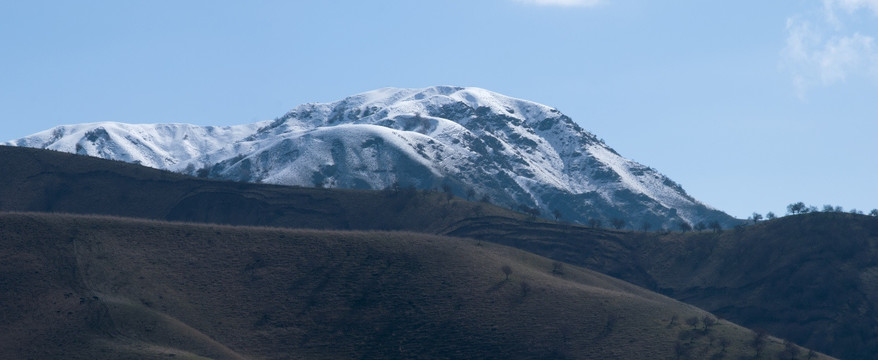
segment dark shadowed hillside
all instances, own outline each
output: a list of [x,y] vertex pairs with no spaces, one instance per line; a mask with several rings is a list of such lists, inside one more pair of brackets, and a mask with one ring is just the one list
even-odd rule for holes
[[0,305],[0,358],[162,359],[173,358],[268,359],[378,358],[583,359],[729,358],[754,357],[772,360],[787,351],[804,355],[805,350],[719,320],[695,308],[592,271],[554,264],[551,260],[506,247],[467,240],[411,233],[315,231],[230,227],[64,215],[0,214]]
[[488,204],[467,202],[443,193],[417,191],[405,188],[385,191],[337,190],[215,181],[196,178],[121,162],[44,150],[0,146],[0,186],[0,210],[55,212],[125,216],[164,220],[205,222],[222,224],[272,226],[323,229],[357,229],[414,230],[433,233],[442,232],[449,224],[471,217],[498,215],[511,218],[525,218],[525,216]]
[[819,213],[786,217],[718,235],[712,234],[673,235],[663,237],[640,248],[640,262],[656,278],[660,291],[683,301],[703,307],[731,320],[781,336],[845,359],[872,359],[878,354],[878,224],[878,218],[859,215],[828,213]]
[[877,287],[872,280],[877,218],[839,214],[815,214],[787,217],[721,233],[701,232],[659,234],[609,230],[554,223],[514,213],[486,204],[469,202],[443,194],[408,191],[364,191],[313,189],[202,180],[127,164],[42,150],[0,147],[0,173],[0,209],[104,214],[213,223],[328,229],[375,229],[408,230],[476,239],[508,245],[567,263],[583,266],[702,307],[736,322],[845,358],[870,358],[876,351],[874,339],[878,338],[878,317],[874,314]]
[[846,359],[872,359],[878,352],[878,240],[878,218],[840,213],[814,213],[787,217],[722,232],[646,233],[595,229],[515,220],[464,220],[449,234],[477,238],[516,247],[552,258],[593,269],[665,294],[708,310],[738,323],[773,334]]

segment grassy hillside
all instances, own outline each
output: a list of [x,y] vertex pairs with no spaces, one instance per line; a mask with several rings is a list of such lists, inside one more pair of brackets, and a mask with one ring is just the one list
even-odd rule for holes
[[657,281],[660,291],[681,300],[710,310],[727,318],[847,359],[873,359],[878,353],[878,223],[878,218],[859,215],[831,213],[819,213],[787,217],[720,234],[675,234],[661,237],[656,241],[644,242],[639,251],[639,261]]
[[691,303],[746,326],[764,329],[771,333],[844,358],[869,358],[877,351],[874,339],[878,338],[878,317],[873,310],[876,298],[869,259],[878,256],[874,250],[875,218],[838,214],[814,214],[783,218],[736,231],[662,234],[599,229],[555,223],[514,213],[488,204],[468,202],[442,194],[407,191],[364,191],[316,189],[209,181],[129,164],[37,149],[0,147],[0,185],[0,210],[71,212],[225,224],[258,225],[319,229],[404,230],[463,237],[508,245],[567,263],[579,265]]
[[275,226],[318,229],[415,230],[422,232],[441,233],[451,224],[470,217],[500,216],[524,220],[525,216],[489,204],[469,202],[437,192],[422,192],[404,189],[393,191],[369,191],[307,188],[217,181],[195,178],[127,163],[38,149],[0,146],[0,168],[7,170],[0,173],[0,210],[98,214],[166,220],[242,225]]
[[173,358],[275,359],[400,358],[626,359],[727,358],[774,358],[792,349],[805,359],[804,350],[725,322],[705,325],[706,312],[598,273],[567,265],[557,266],[551,260],[503,246],[453,238],[401,232],[351,232],[212,226],[90,216],[6,213],[0,215],[0,329],[0,358],[162,359]]
[[471,237],[508,245],[599,271],[700,307],[732,321],[782,337],[841,358],[852,359],[873,359],[878,350],[878,218],[860,215],[833,213],[813,213],[782,218],[724,232],[647,233],[588,228],[515,220],[484,221],[477,219],[462,221],[450,235]]

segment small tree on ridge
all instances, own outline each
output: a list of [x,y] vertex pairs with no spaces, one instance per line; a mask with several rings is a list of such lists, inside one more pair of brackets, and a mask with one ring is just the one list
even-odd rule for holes
[[512,270],[510,266],[508,265],[504,265],[501,267],[501,271],[506,275],[505,280],[508,280],[510,275],[512,272]]

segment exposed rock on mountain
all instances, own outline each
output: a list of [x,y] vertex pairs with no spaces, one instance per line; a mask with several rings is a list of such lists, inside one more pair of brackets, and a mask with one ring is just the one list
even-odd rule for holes
[[309,186],[369,189],[381,189],[396,186],[447,190],[464,197],[484,200],[535,214],[583,223],[596,220],[608,226],[613,218],[624,220],[628,227],[672,228],[680,223],[717,222],[729,226],[737,220],[692,198],[677,183],[652,169],[625,158],[555,108],[479,89],[441,86],[422,89],[386,88],[355,95],[337,102],[301,105],[276,120],[229,127],[204,127],[180,124],[134,125],[115,123],[94,123],[58,127],[6,144],[51,149],[124,161],[201,176],[240,181]]

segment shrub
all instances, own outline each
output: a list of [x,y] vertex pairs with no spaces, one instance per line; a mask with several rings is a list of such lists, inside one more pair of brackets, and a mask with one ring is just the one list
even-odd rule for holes
[[699,321],[698,317],[693,316],[686,319],[685,322],[688,325],[694,328],[697,327]]
[[701,319],[705,330],[709,329],[711,327],[717,323],[717,319],[712,316],[708,315],[704,315]]

